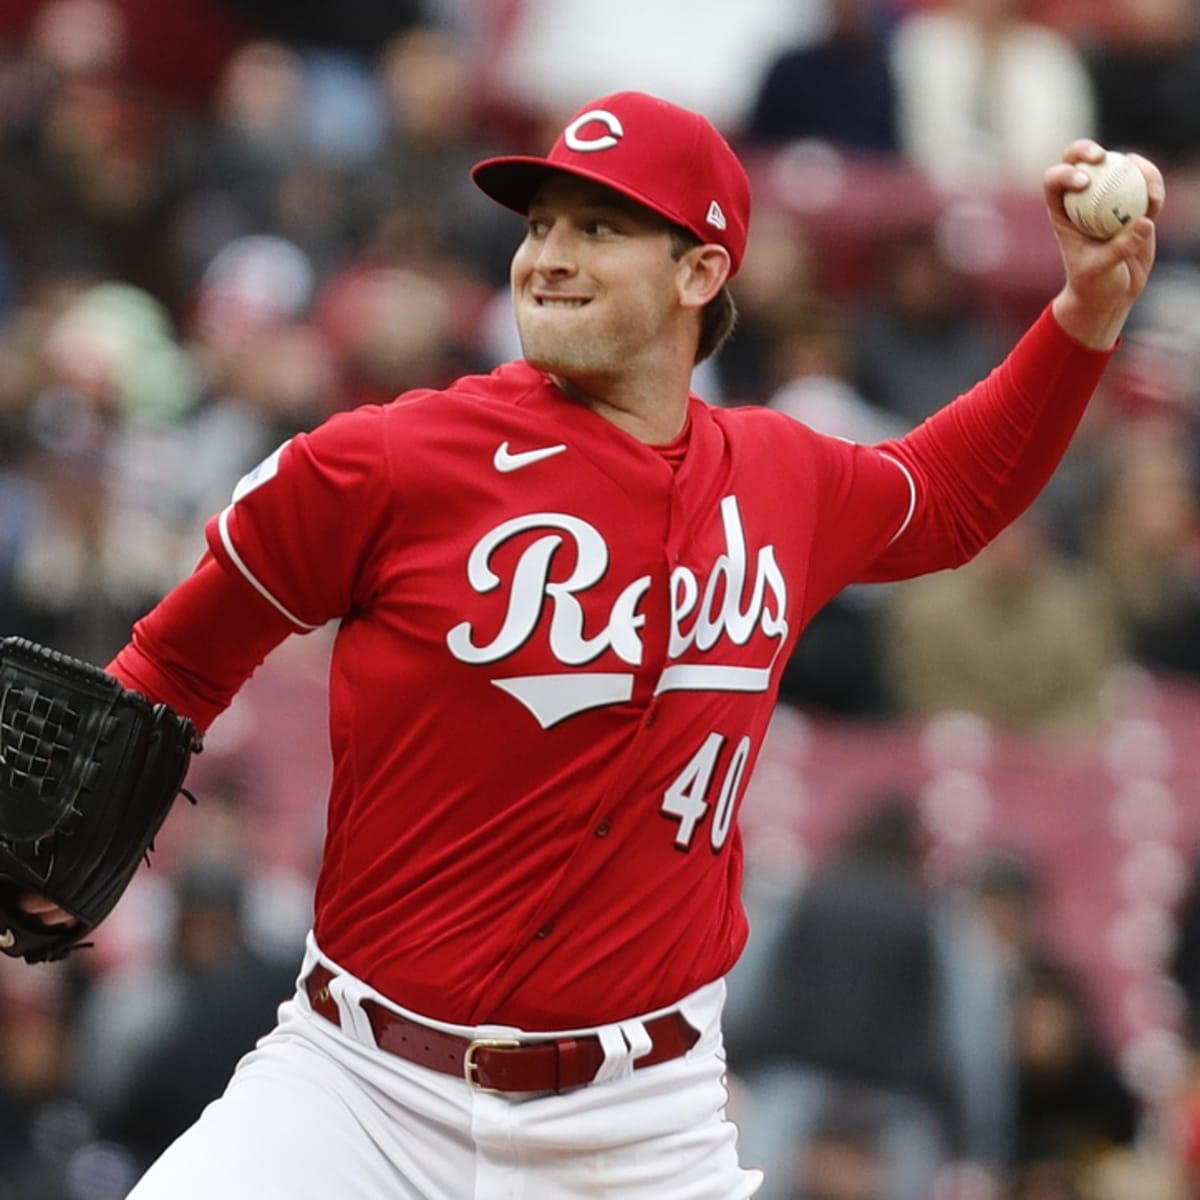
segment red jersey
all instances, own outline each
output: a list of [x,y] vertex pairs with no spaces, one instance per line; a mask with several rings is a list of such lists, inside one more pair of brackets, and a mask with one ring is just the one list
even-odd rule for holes
[[[333,766],[326,848],[316,893],[316,938],[327,955],[402,1005],[442,1020],[554,1029],[611,1021],[665,1006],[729,970],[746,940],[737,810],[766,732],[783,666],[807,622],[848,582],[897,578],[962,563],[1033,499],[1058,460],[1108,357],[1077,346],[1046,315],[998,372],[907,438],[872,449],[827,437],[769,409],[717,410],[692,397],[685,454],[676,462],[566,396],[550,378],[523,364],[343,414],[288,442],[240,484],[232,504],[208,524],[209,550],[227,573],[249,584],[296,631],[340,621],[332,657],[330,702]],[[138,663],[167,641],[150,615],[142,639],[116,660],[128,683],[146,679]],[[187,672],[205,675],[202,637]],[[162,695],[188,711],[186,692]]]

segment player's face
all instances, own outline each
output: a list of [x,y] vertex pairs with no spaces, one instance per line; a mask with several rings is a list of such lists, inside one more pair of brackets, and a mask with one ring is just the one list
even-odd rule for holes
[[670,225],[656,214],[602,186],[567,175],[555,175],[542,185],[529,212],[526,235],[512,261],[511,278],[517,322],[525,359],[538,368],[571,380],[594,384],[645,370],[678,310],[679,262],[673,257]]

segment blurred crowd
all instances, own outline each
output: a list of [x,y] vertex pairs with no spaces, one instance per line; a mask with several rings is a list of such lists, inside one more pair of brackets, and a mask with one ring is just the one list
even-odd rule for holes
[[[873,442],[908,429],[989,371],[1057,287],[1059,265],[1041,205],[1040,174],[1079,135],[1154,158],[1168,179],[1158,270],[1066,461],[1035,508],[968,567],[898,587],[847,590],[819,617],[786,670],[786,703],[851,722],[897,721],[963,709],[1042,739],[1097,736],[1119,675],[1131,665],[1189,683],[1200,677],[1200,10],[1194,0],[607,0],[171,0],[0,0],[0,632],[23,634],[102,664],[124,643],[130,624],[196,563],[207,518],[224,506],[238,479],[287,437],[342,409],[492,367],[518,353],[505,285],[521,222],[475,192],[468,167],[494,150],[544,151],[566,115],[591,96],[635,86],[705,110],[746,156],[757,194],[750,252],[733,288],[742,316],[732,343],[698,372],[697,390],[717,404],[769,404],[830,433]],[[1161,1137],[1091,1021],[1087,988],[1036,942],[1036,881],[1017,864],[996,862],[953,889],[931,889],[921,876],[918,830],[893,802],[803,887],[756,913],[756,943],[731,1009],[731,1062],[743,1082],[747,1145],[777,1165],[766,1200],[923,1200],[931,1168],[948,1196],[1041,1200],[1183,1200],[1200,1195],[1200,1145]],[[0,967],[0,1200],[121,1200],[146,1161],[200,1110],[291,988],[319,838],[322,775],[288,783],[290,859],[265,880],[257,850],[279,813],[260,795],[254,738],[237,706],[215,726],[204,797],[181,847],[129,899],[122,933],[54,968]],[[319,678],[325,631],[306,649],[281,648],[283,678]],[[1169,1165],[1101,1151],[1170,1145]],[[768,1054],[756,1030],[791,1030]]]
[[1144,1041],[1143,1072],[1132,1068],[1137,1055],[1117,1052],[1090,979],[1049,917],[1048,894],[1054,886],[1034,857],[1009,844],[983,845],[946,872],[918,795],[889,789],[868,795],[838,822],[838,836],[802,870],[752,872],[748,893],[753,932],[747,953],[731,975],[726,1035],[744,1156],[769,1170],[762,1200],[1189,1200],[1197,1194],[1196,1158],[1197,1080],[1193,1049],[1197,1032],[1200,894],[1194,877],[1178,893],[1178,941],[1164,955],[1161,1006],[1176,1006],[1181,1053],[1173,1058],[1160,1034]]

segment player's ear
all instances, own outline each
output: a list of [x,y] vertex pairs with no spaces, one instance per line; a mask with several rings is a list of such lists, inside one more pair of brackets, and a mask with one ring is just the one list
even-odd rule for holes
[[728,280],[731,269],[730,255],[724,247],[710,243],[693,246],[679,258],[678,285],[681,306],[688,309],[702,309],[718,295]]

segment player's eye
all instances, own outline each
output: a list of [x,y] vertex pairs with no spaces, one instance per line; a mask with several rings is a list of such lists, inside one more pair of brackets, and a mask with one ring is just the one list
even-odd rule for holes
[[530,215],[527,221],[527,235],[534,238],[542,238],[548,233],[550,226],[550,222],[545,218]]

